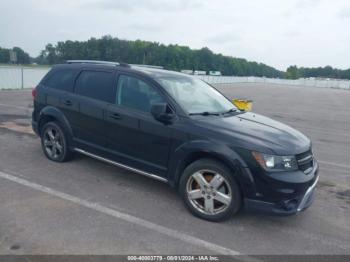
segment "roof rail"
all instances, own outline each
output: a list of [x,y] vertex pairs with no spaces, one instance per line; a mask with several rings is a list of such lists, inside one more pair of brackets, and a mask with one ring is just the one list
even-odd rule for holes
[[66,63],[70,64],[74,64],[78,63],[83,64],[93,64],[106,65],[117,66],[121,65],[120,63],[116,62],[105,61],[93,60],[67,60]]
[[132,66],[142,67],[151,68],[160,69],[164,69],[164,67],[162,66],[151,65],[139,64],[129,64]]

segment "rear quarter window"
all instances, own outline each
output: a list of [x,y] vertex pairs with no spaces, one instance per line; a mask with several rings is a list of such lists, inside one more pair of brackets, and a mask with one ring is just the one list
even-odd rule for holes
[[45,79],[44,85],[47,87],[64,91],[67,91],[72,92],[76,76],[77,76],[77,70],[65,69],[60,69],[54,71],[49,75],[47,79]]
[[76,81],[75,88],[75,93],[84,96],[102,101],[108,102],[112,103],[114,98],[113,89],[114,76],[113,72],[105,71],[95,71],[85,70],[81,72]]

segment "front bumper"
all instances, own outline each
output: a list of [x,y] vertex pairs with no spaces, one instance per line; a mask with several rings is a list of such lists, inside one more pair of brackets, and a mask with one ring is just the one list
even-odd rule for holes
[[244,205],[246,210],[255,212],[258,211],[264,213],[278,215],[292,215],[302,211],[310,207],[314,199],[315,190],[319,177],[317,177],[314,183],[308,189],[304,195],[299,199],[284,200],[277,203],[266,202],[264,201],[252,199],[244,199]]
[[[269,199],[261,198],[263,199],[255,198],[244,198],[244,204],[245,210],[250,211],[256,212],[256,211],[269,214],[276,215],[292,215],[302,211],[310,207],[314,199],[315,189],[319,179],[318,172],[318,165],[315,160],[315,165],[313,170],[311,174],[309,174],[312,178],[308,183],[292,184],[297,190],[298,194],[292,194],[289,196],[285,194],[281,194],[278,198],[275,197],[274,201],[269,201]],[[291,183],[285,183],[286,187],[291,185]],[[309,185],[305,188],[305,184]],[[269,190],[273,191],[272,188]]]
[[297,209],[297,213],[298,212],[302,211],[309,207],[312,203],[314,198],[314,194],[317,183],[319,179],[319,176],[317,176],[315,181],[308,189],[298,205]]

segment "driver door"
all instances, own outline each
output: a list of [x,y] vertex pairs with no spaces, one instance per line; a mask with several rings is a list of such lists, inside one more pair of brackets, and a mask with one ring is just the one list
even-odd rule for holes
[[107,146],[111,153],[114,160],[125,165],[145,171],[162,177],[166,177],[169,153],[172,141],[172,128],[154,119],[150,112],[151,104],[155,102],[161,102],[165,99],[159,94],[157,89],[144,79],[128,74],[119,74],[118,79],[117,90],[114,104],[109,105],[106,115]]

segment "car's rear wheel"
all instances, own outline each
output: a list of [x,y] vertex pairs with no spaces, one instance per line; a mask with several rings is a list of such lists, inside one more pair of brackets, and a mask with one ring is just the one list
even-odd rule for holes
[[228,218],[234,214],[237,213],[241,205],[241,194],[238,186],[234,179],[231,171],[223,164],[217,161],[209,159],[201,159],[191,164],[185,169],[180,181],[180,192],[185,203],[189,210],[195,215],[201,218],[212,221],[220,221]]
[[69,149],[66,136],[63,129],[60,127],[59,123],[55,122],[47,122],[43,127],[41,133],[41,142],[43,151],[47,158],[53,161],[58,162],[63,162],[68,161],[72,157],[72,153]]

